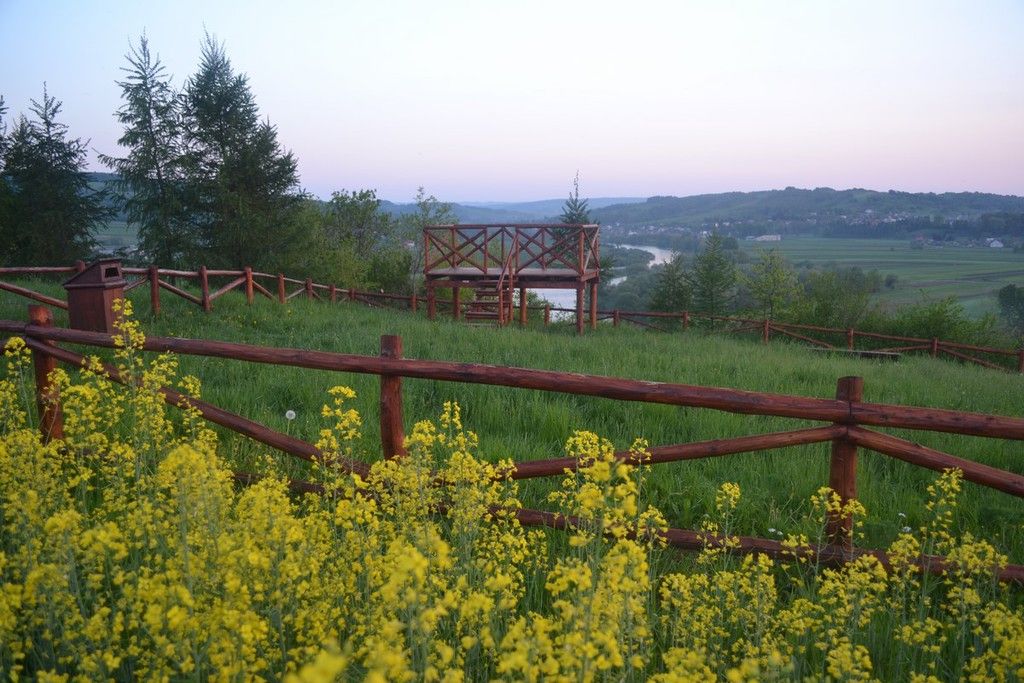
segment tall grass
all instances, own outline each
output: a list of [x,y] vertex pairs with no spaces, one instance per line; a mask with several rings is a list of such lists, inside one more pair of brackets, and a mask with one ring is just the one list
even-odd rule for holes
[[[897,363],[821,355],[796,345],[750,341],[690,331],[668,334],[605,326],[579,339],[568,322],[542,327],[475,328],[443,318],[431,323],[422,316],[342,302],[334,305],[296,299],[284,306],[261,299],[251,307],[235,292],[218,299],[211,315],[176,297],[164,296],[161,316],[148,317],[148,293],[141,288],[131,293],[147,334],[204,338],[362,354],[378,354],[381,334],[401,335],[406,357],[517,366],[821,397],[833,397],[837,378],[850,374],[864,377],[866,401],[928,406],[1015,416],[1024,415],[1024,394],[1019,376],[922,357],[905,356]],[[464,422],[480,435],[480,454],[489,459],[527,460],[561,455],[566,438],[576,429],[589,429],[608,437],[618,449],[627,449],[636,437],[645,437],[652,446],[792,429],[815,423],[789,419],[735,415],[711,410],[652,405],[498,387],[407,379],[403,381],[405,425],[408,432],[415,421],[438,413],[445,401],[458,400],[464,407]],[[821,444],[654,467],[650,483],[652,503],[664,511],[670,526],[695,528],[714,507],[714,493],[724,480],[739,483],[746,501],[735,521],[735,533],[773,537],[780,531],[802,532],[809,496],[828,480],[829,446]],[[343,383],[357,390],[354,406],[365,418],[365,460],[376,460],[378,378],[183,356],[182,371],[202,378],[206,400],[293,435],[315,442],[320,426],[319,410],[328,387]],[[924,516],[925,489],[935,474],[864,450],[858,462],[859,497],[868,510],[864,541],[875,548],[887,545],[904,526],[918,527]],[[967,483],[958,516],[966,530],[981,531],[1009,553],[1011,561],[1024,561],[1023,502]],[[1021,443],[935,433],[894,431],[898,435],[955,455],[1024,474]],[[237,468],[260,468],[267,448],[230,434],[222,434],[227,453]],[[525,505],[541,507],[557,481],[525,481],[521,493]],[[0,299],[0,317],[25,319],[25,301],[4,293]],[[32,283],[33,289],[60,293],[52,284]]]

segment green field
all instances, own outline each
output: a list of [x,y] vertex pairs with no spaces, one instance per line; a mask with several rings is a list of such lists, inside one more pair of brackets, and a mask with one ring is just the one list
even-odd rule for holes
[[[1010,249],[996,249],[977,247],[926,247],[922,249],[912,249],[908,240],[891,240],[801,238],[785,239],[765,246],[778,248],[793,264],[855,266],[867,271],[876,269],[884,275],[893,274],[900,278],[894,290],[884,290],[878,297],[879,301],[891,305],[911,303],[926,297],[932,300],[955,296],[973,316],[996,311],[995,292],[1007,284],[1024,285],[1024,253],[1015,253]],[[749,250],[748,243],[743,242],[743,248]]]
[[[376,355],[381,334],[401,334],[406,357],[500,364],[821,397],[833,397],[837,378],[848,374],[865,377],[865,400],[1024,416],[1024,394],[1021,376],[922,357],[905,357],[897,363],[830,357],[785,342],[769,345],[693,332],[669,334],[606,326],[579,339],[567,324],[521,329],[474,328],[442,319],[432,324],[419,315],[340,303],[333,306],[298,299],[284,307],[261,298],[251,308],[234,292],[217,301],[212,316],[179,299],[165,294],[163,315],[153,320],[148,313],[147,291],[142,287],[131,293],[147,333]],[[566,438],[576,429],[588,429],[610,438],[618,448],[626,448],[636,436],[660,445],[786,430],[814,424],[788,419],[734,415],[710,410],[669,407],[486,386],[410,380],[404,381],[406,430],[416,421],[438,415],[445,401],[457,400],[465,407],[465,423],[480,434],[481,452],[488,458],[532,459],[559,456]],[[800,530],[810,494],[827,482],[829,446],[822,444],[777,451],[657,466],[650,493],[675,527],[695,528],[709,509],[717,486],[724,481],[738,481],[745,495],[740,508],[740,532],[770,537],[769,529]],[[356,406],[364,416],[365,458],[375,458],[379,443],[376,406],[379,382],[375,376],[340,374],[183,356],[182,369],[203,379],[205,397],[213,403],[313,442],[321,425],[319,411],[329,387],[344,383],[359,392]],[[935,474],[878,455],[866,453],[859,462],[860,497],[871,513],[866,529],[871,546],[886,545],[904,524],[916,526],[924,515],[925,488]],[[1024,561],[1024,501],[966,483],[961,522],[995,541],[1017,561]],[[895,432],[918,443],[1024,474],[1020,443],[922,432]],[[225,432],[225,448],[240,468],[264,468],[266,448]],[[523,483],[525,504],[540,507],[554,481],[536,480]],[[24,320],[26,301],[0,292],[0,318]],[[29,286],[59,294],[56,284],[35,282]],[[292,474],[302,475],[302,468],[282,456]],[[283,416],[290,408],[299,415],[291,424]]]
[[137,245],[137,233],[134,228],[130,228],[125,221],[110,221],[96,231],[95,238],[100,246],[104,251],[108,251],[121,248],[131,248]]
[[[897,306],[927,299],[934,300],[955,296],[972,316],[998,312],[994,294],[1006,284],[1024,285],[1024,253],[1014,253],[1012,249],[994,249],[978,247],[928,247],[913,250],[907,240],[840,239],[809,237],[785,238],[778,243],[759,243],[741,242],[741,247],[753,255],[761,248],[776,248],[793,263],[821,266],[859,267],[866,271],[877,270],[883,275],[894,274],[899,278],[896,288],[883,290],[877,297],[878,302],[887,306]],[[136,231],[122,221],[111,221],[97,232],[96,239],[105,250],[134,246],[137,239]]]

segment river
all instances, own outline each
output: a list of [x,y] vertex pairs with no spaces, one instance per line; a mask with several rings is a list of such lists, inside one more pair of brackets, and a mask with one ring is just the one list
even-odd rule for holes
[[[553,307],[575,309],[575,291],[568,289],[531,289],[530,292],[549,301]],[[649,266],[662,264],[671,260],[672,254],[671,250],[651,246],[626,244],[609,244],[608,245],[622,248],[635,249],[648,252],[654,256],[653,260],[649,262]],[[615,285],[625,280],[625,275],[611,279],[610,284]]]

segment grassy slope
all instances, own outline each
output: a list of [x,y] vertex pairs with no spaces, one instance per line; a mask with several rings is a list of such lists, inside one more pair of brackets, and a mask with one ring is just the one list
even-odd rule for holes
[[[239,295],[230,294],[217,301],[211,317],[184,301],[165,295],[164,315],[150,319],[144,287],[132,293],[146,332],[365,354],[378,353],[380,334],[401,334],[407,357],[502,364],[824,397],[832,397],[838,376],[863,375],[866,400],[1024,416],[1022,377],[927,358],[907,357],[894,364],[826,356],[780,342],[767,347],[754,342],[689,333],[671,335],[605,327],[580,339],[567,326],[521,329],[472,328],[445,320],[431,323],[418,316],[342,303],[335,306],[297,300],[284,307],[260,299],[251,309]],[[482,386],[405,380],[405,426],[437,414],[446,400],[458,400],[464,407],[465,423],[480,434],[481,452],[488,458],[530,459],[560,455],[565,438],[575,429],[589,429],[608,437],[621,449],[639,435],[658,445],[790,429],[810,423]],[[744,493],[739,519],[741,532],[769,536],[769,528],[799,530],[809,495],[827,481],[828,445],[821,445],[658,466],[652,481],[652,495],[674,526],[697,527],[722,481],[738,481]],[[366,458],[372,458],[376,442],[377,378],[184,357],[181,367],[203,379],[205,399],[274,427],[313,441],[321,425],[318,411],[330,386],[347,383],[359,393],[356,406],[364,416]],[[867,531],[871,545],[886,544],[904,523],[915,527],[923,514],[923,497],[933,474],[869,452],[859,461],[860,496],[871,513]],[[964,525],[994,539],[1018,561],[1024,561],[1024,537],[1020,523],[1024,502],[968,484],[960,516]],[[1024,473],[1021,444],[942,434],[908,433],[909,438],[954,454]],[[263,468],[266,449],[226,433],[225,448],[243,468]],[[25,300],[0,292],[0,317],[24,319]],[[539,506],[553,482],[540,480],[523,483],[525,504]],[[300,416],[289,425],[283,417],[290,408]],[[54,285],[35,284],[33,288],[58,292]]]

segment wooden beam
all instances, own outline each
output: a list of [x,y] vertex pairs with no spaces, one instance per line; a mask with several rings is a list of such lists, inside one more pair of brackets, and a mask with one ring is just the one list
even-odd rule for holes
[[[833,440],[830,464],[829,487],[839,495],[843,506],[857,497],[856,476],[857,444],[845,434]],[[827,532],[831,543],[852,553],[853,547],[853,523],[852,516],[840,514],[834,514],[828,519]],[[837,381],[836,400],[855,402],[861,401],[863,396],[863,379],[859,377],[843,377]]]

